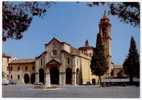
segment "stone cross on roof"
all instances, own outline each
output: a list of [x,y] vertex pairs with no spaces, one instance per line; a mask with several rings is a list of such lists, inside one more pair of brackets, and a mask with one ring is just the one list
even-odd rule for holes
[[88,47],[89,45],[89,43],[87,39],[85,42],[85,46]]

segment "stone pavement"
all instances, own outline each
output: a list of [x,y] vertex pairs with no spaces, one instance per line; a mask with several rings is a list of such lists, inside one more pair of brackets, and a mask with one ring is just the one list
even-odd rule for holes
[[21,97],[36,98],[69,98],[138,98],[140,94],[140,88],[138,87],[133,86],[119,87],[104,87],[86,86],[67,86],[50,89],[35,89],[34,90],[33,85],[10,85],[6,86],[2,86],[2,96],[8,98],[16,97],[23,98]]

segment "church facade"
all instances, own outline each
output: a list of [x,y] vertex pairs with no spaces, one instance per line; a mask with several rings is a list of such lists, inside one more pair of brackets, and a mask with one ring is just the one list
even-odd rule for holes
[[[91,56],[86,55],[80,52],[84,52],[81,50],[79,50],[73,47],[69,44],[60,41],[55,38],[54,38],[47,44],[45,44],[45,52],[44,52],[38,57],[36,57],[36,75],[35,73],[36,78],[36,82],[42,82],[46,84],[48,85],[46,86],[50,86],[50,84],[58,84],[62,85],[69,84],[75,84],[73,85],[80,84],[86,84],[86,83],[91,81],[91,75],[90,64]],[[94,54],[93,53],[93,47],[89,52],[90,55]],[[42,73],[45,73],[43,76]]]
[[[79,48],[75,48],[69,44],[61,41],[54,37],[51,41],[44,45],[45,49],[43,53],[34,59],[23,59],[15,60],[10,63],[9,64],[10,69],[16,69],[14,70],[10,70],[9,73],[9,79],[12,79],[17,81],[20,83],[39,83],[39,82],[44,84],[47,86],[49,86],[53,84],[58,85],[63,85],[70,84],[74,85],[81,84],[85,84],[92,83],[92,79],[97,81],[97,77],[94,75],[92,75],[90,65],[91,59],[93,55],[94,49],[94,47],[90,46],[88,41],[85,42],[84,46],[83,46]],[[101,37],[101,41],[104,43],[107,60],[107,65],[109,69],[107,73],[110,75],[112,67],[111,52],[111,40],[112,42],[111,35],[111,25],[108,18],[105,16],[103,16],[100,21],[99,26],[99,33],[98,33]]]

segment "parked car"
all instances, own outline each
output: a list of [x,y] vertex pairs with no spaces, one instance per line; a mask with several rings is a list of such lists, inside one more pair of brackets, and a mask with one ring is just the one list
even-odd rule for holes
[[34,84],[34,88],[43,88],[44,84],[43,86],[43,83],[39,82],[35,82]]
[[16,85],[16,81],[12,80],[11,81],[10,79],[9,84]]
[[43,83],[39,82],[35,82],[34,85],[43,85]]
[[9,84],[9,80],[5,79],[2,80],[2,85],[8,85]]
[[91,84],[88,80],[85,85],[91,85]]

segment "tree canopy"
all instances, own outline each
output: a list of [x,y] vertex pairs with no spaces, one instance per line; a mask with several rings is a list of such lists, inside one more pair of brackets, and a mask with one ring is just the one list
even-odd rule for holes
[[130,82],[133,82],[133,77],[139,77],[140,75],[140,69],[139,56],[136,45],[136,43],[133,37],[131,37],[131,39],[129,51],[128,55],[123,64],[123,68],[126,74],[129,75],[130,79]]
[[101,41],[101,37],[99,33],[97,36],[97,43],[95,44],[97,44],[92,57],[90,66],[91,68],[92,73],[98,76],[99,76],[99,79],[101,83],[101,76],[105,74],[107,71],[108,70],[107,61],[104,50],[104,46],[102,42]]
[[34,16],[41,16],[46,12],[48,7],[49,7],[51,3],[45,2],[15,2],[5,1],[7,2],[3,2],[2,8],[2,12],[3,20],[2,19],[3,27],[3,32],[2,37],[3,41],[7,41],[5,40],[9,38],[14,39],[20,39],[24,36],[23,35],[22,33],[28,29],[31,23]]

